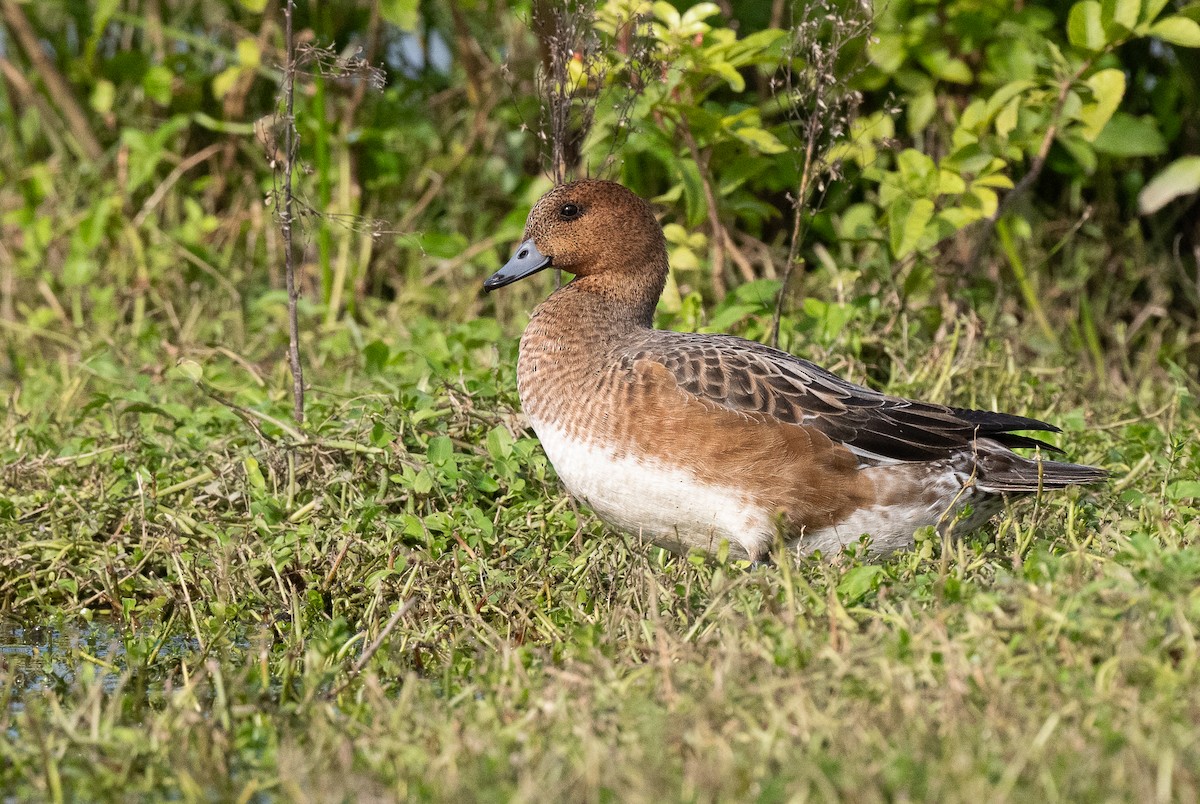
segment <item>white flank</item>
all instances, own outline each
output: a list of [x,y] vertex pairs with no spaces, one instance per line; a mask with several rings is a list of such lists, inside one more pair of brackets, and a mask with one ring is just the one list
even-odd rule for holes
[[790,547],[799,554],[807,554],[820,550],[824,556],[835,556],[847,545],[856,544],[864,534],[871,534],[870,553],[878,555],[884,555],[913,546],[915,531],[924,526],[937,524],[943,513],[942,509],[935,510],[923,505],[914,505],[910,507],[889,506],[865,508],[854,512],[839,524],[813,531],[789,543]]
[[673,550],[686,550],[693,547],[715,552],[721,541],[729,541],[732,557],[761,556],[773,539],[773,528],[768,512],[732,491],[698,480],[692,472],[659,460],[617,455],[615,450],[601,445],[580,443],[552,424],[531,420],[533,426],[550,461],[570,493],[587,504],[607,523]]

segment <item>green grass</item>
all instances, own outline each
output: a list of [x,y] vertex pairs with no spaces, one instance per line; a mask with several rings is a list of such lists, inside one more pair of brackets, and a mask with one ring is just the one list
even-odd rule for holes
[[[161,320],[66,345],[26,331],[4,393],[0,441],[0,609],[10,621],[79,637],[50,654],[5,655],[0,670],[0,786],[12,798],[344,799],[357,798],[641,800],[664,799],[1194,800],[1200,793],[1200,712],[1196,636],[1200,623],[1200,519],[1197,515],[1200,414],[1188,380],[1159,372],[1132,389],[1107,390],[1070,356],[1026,359],[1015,330],[996,325],[993,339],[959,338],[952,329],[932,343],[873,332],[873,320],[803,347],[809,355],[860,379],[883,363],[890,390],[1038,415],[1063,425],[1070,458],[1111,468],[1113,484],[1014,506],[986,532],[947,546],[931,538],[881,564],[851,556],[764,568],[672,556],[611,533],[567,499],[518,412],[513,369],[523,296],[500,302],[503,324],[464,313],[449,325],[394,305],[328,329],[308,314],[309,422],[299,431],[290,421],[277,295],[234,311],[197,301],[186,333]],[[761,333],[763,319],[730,314],[743,332]]]

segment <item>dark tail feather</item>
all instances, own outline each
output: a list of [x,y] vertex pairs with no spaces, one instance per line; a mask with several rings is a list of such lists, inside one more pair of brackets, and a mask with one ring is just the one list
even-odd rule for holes
[[1054,461],[1030,459],[1010,454],[979,455],[977,485],[981,490],[1000,493],[1016,493],[1060,489],[1073,485],[1083,485],[1101,482],[1107,479],[1109,474],[1106,470],[1090,466]]
[[1058,454],[1064,454],[1062,449],[1035,438],[1015,434],[1009,431],[1017,430],[1050,432],[1055,433],[1062,431],[1057,426],[1032,418],[1010,414],[960,408],[953,408],[955,415],[976,426],[977,437],[990,438],[1010,448],[1038,448]]

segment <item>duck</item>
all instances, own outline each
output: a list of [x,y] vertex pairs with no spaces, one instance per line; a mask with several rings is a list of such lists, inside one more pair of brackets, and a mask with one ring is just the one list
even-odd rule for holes
[[[553,267],[574,276],[535,308],[521,338],[517,366],[518,395],[524,412],[565,489],[609,526],[680,554],[694,551],[756,562],[771,561],[778,545],[795,554],[834,555],[866,538],[868,554],[882,556],[913,546],[915,533],[931,526],[945,538],[979,529],[1012,498],[1104,480],[1104,469],[1042,458],[1062,450],[1020,431],[1061,432],[1055,425],[1024,416],[955,407],[892,396],[851,382],[791,353],[732,335],[656,330],[653,317],[669,272],[666,240],[650,204],[618,182],[588,179],[557,185],[535,202],[512,258],[483,283],[489,293]],[[1038,449],[1033,458],[1019,455],[1017,449]]]

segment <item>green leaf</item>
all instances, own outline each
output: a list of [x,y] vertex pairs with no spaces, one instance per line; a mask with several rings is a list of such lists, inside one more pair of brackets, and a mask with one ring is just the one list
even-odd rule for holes
[[1014,98],[1035,86],[1035,82],[1028,80],[1016,80],[1003,85],[988,98],[986,107],[989,114],[994,114]]
[[[1163,9],[1171,0],[1144,0],[1144,6],[1141,11],[1140,20],[1144,23],[1148,23],[1156,19]],[[1138,33],[1144,33],[1142,30]]]
[[708,69],[724,79],[729,85],[732,90],[739,93],[745,90],[745,81],[737,69],[727,62],[723,61],[716,61],[708,65]]
[[936,165],[932,158],[918,150],[909,148],[901,152],[897,158],[897,165],[901,179],[906,189],[914,195],[929,195],[936,191],[938,178]]
[[683,14],[680,21],[680,27],[689,28],[710,17],[720,13],[720,7],[714,3],[710,2],[702,2],[690,7]]
[[1016,128],[1018,123],[1021,98],[1018,96],[1012,98],[1001,110],[997,115],[995,121],[995,128],[998,135],[1002,137],[1007,138]]
[[243,464],[247,479],[252,488],[258,491],[264,491],[266,488],[266,481],[261,471],[258,461],[253,456],[248,456],[243,459]]
[[1078,115],[1083,125],[1080,135],[1087,141],[1094,141],[1108,123],[1123,98],[1127,86],[1124,71],[1114,68],[1099,71],[1088,78],[1085,83],[1092,89],[1094,101],[1083,106]]
[[876,214],[876,209],[873,205],[865,203],[859,203],[850,206],[842,214],[838,223],[838,233],[841,238],[847,240],[874,240],[878,238],[879,230]]
[[953,170],[939,170],[938,177],[937,193],[940,195],[956,195],[965,192],[967,188],[966,182],[960,174]]
[[190,359],[180,359],[174,368],[178,374],[194,383],[200,383],[203,379],[203,367],[197,362]]
[[763,154],[777,154],[787,152],[787,148],[781,141],[768,131],[757,127],[747,126],[734,130],[734,135],[743,142],[749,145],[756,151]]
[[934,215],[934,205],[931,200],[923,198],[913,200],[903,196],[895,200],[888,209],[889,229],[889,238],[893,257],[900,259],[915,251],[923,236],[927,225]]
[[511,456],[513,441],[508,429],[498,424],[488,432],[486,443],[487,449],[490,455],[496,460],[508,459]]
[[91,108],[100,114],[105,115],[111,113],[116,95],[116,89],[114,83],[106,79],[100,79],[96,83],[91,94],[90,101]]
[[657,0],[653,3],[652,10],[655,17],[660,21],[669,29],[676,29],[680,27],[681,21],[680,13],[670,3],[665,0]]
[[1072,45],[1090,51],[1097,51],[1102,49],[1107,42],[1102,23],[1102,11],[1100,3],[1095,0],[1082,0],[1071,7],[1068,18],[1068,38]]
[[1080,166],[1086,175],[1090,175],[1095,172],[1097,165],[1097,158],[1094,147],[1081,137],[1069,133],[1059,134],[1056,142],[1063,147]]
[[968,65],[961,59],[951,56],[949,51],[944,49],[918,52],[918,59],[930,74],[938,79],[960,84],[969,84],[973,79],[973,75]]
[[382,0],[379,8],[382,16],[385,20],[405,32],[415,32],[419,26],[419,0]]
[[430,463],[436,465],[440,465],[444,464],[452,458],[453,452],[453,446],[450,438],[445,436],[437,436],[429,440],[427,451],[427,457]]
[[1138,200],[1141,214],[1146,215],[1154,213],[1176,198],[1200,191],[1200,156],[1187,156],[1174,161],[1155,176],[1140,192]]
[[1121,157],[1135,157],[1160,155],[1166,152],[1167,144],[1160,132],[1156,120],[1152,117],[1136,117],[1119,111],[1112,118],[1093,143],[1098,152]]
[[1149,31],[1150,35],[1157,37],[1173,44],[1185,47],[1200,47],[1200,23],[1186,17],[1177,15],[1167,17],[1152,25]]
[[380,340],[375,340],[363,348],[363,355],[366,369],[368,373],[373,374],[381,373],[385,367],[390,356],[388,346]]
[[142,88],[148,98],[161,106],[165,106],[170,103],[172,94],[173,75],[170,69],[162,66],[153,66],[148,69],[142,79]]
[[924,130],[936,114],[936,95],[931,91],[922,91],[911,97],[907,111],[907,124],[909,132],[914,134]]
[[1167,488],[1167,496],[1173,500],[1196,499],[1200,499],[1200,481],[1194,480],[1181,480],[1170,484]]
[[1114,24],[1121,27],[1120,34],[1125,35],[1131,32],[1136,27],[1141,6],[1140,0],[1102,0],[1101,20],[1107,30]]
[[898,33],[880,32],[868,46],[868,53],[871,61],[883,72],[887,74],[894,74],[903,64],[906,56],[905,41],[903,35]]
[[856,603],[878,586],[878,582],[884,574],[883,566],[876,565],[866,565],[852,568],[845,573],[837,587],[837,592],[844,605]]

